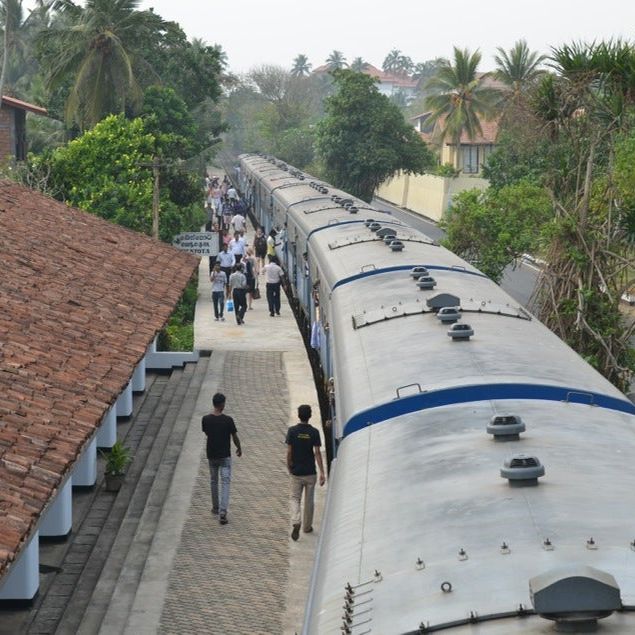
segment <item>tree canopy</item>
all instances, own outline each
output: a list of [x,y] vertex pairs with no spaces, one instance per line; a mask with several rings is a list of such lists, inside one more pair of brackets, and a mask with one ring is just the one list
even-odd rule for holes
[[406,122],[398,108],[385,96],[380,94],[373,78],[345,69],[333,73],[336,93],[326,100],[324,119],[317,126],[316,146],[328,179],[337,186],[369,202],[379,184],[400,170],[409,173],[422,173],[434,163],[434,158],[413,127]]
[[481,118],[488,119],[493,116],[496,104],[500,98],[500,92],[485,84],[486,74],[479,74],[478,69],[481,59],[480,52],[471,53],[466,49],[462,50],[454,47],[454,57],[453,62],[445,60],[440,63],[436,75],[429,80],[426,87],[431,93],[426,100],[426,104],[432,111],[429,120],[430,124],[436,121],[442,122],[440,140],[450,137],[454,144],[458,145],[461,135],[465,131],[471,140],[481,131]]

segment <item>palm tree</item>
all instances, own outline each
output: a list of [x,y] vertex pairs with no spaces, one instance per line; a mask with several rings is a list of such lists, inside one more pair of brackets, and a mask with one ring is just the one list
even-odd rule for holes
[[156,75],[140,53],[140,46],[156,35],[164,25],[163,20],[153,12],[136,10],[141,0],[86,0],[84,8],[77,6],[70,0],[58,0],[59,14],[54,24],[41,34],[40,43],[55,54],[48,75],[48,84],[51,89],[71,78],[72,84],[66,104],[66,118],[68,123],[75,122],[82,129],[93,125],[109,113],[124,111],[139,104],[141,95],[136,75],[142,70],[147,74]]
[[38,69],[38,65],[33,52],[34,35],[44,26],[48,24],[48,15],[49,7],[40,1],[26,18],[22,0],[4,0],[0,5],[0,24],[2,29],[3,45],[2,68],[0,79],[0,93],[5,94],[19,94],[22,98],[27,93]]
[[330,71],[331,70],[335,70],[343,68],[347,66],[346,60],[342,52],[337,50],[333,50],[327,58],[326,63]]
[[454,63],[446,60],[440,64],[437,74],[425,86],[431,93],[426,99],[426,105],[432,112],[428,120],[430,124],[437,122],[441,122],[440,141],[449,136],[457,149],[463,132],[467,132],[468,138],[473,139],[482,132],[480,118],[492,118],[496,104],[500,99],[500,91],[484,85],[484,81],[489,74],[478,74],[477,69],[482,57],[479,51],[471,53],[466,49],[462,50],[454,47]]
[[400,65],[400,59],[402,55],[400,50],[393,48],[387,55],[384,60],[382,64],[382,68],[385,72],[390,73],[395,72]]
[[362,57],[355,57],[350,66],[350,69],[356,72],[363,72],[367,65],[368,65]]
[[509,52],[500,47],[496,48],[499,54],[494,57],[498,67],[494,76],[510,88],[512,101],[518,102],[527,89],[534,84],[543,71],[539,67],[542,62],[547,59],[546,56],[530,50],[525,40],[518,40]]
[[311,70],[311,65],[308,60],[307,56],[303,54],[299,54],[293,61],[293,66],[291,70],[291,73],[293,76],[300,77],[309,75]]

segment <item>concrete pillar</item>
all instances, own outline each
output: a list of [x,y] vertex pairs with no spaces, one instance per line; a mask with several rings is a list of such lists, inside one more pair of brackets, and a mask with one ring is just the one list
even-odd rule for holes
[[132,385],[130,381],[122,391],[116,401],[116,417],[130,417],[133,411],[133,400]]
[[98,447],[105,448],[111,448],[117,440],[116,413],[116,408],[114,404],[104,416],[96,436],[96,442]]
[[45,537],[58,537],[65,536],[71,531],[72,525],[72,479],[69,478],[48,508],[39,527],[40,536]]
[[85,448],[81,457],[74,467],[72,477],[72,486],[92,486],[96,483],[97,465],[97,449],[97,439],[96,435]]
[[145,389],[146,358],[145,356],[144,356],[137,365],[133,373],[131,381],[132,385],[132,392],[143,392]]
[[31,600],[35,597],[39,587],[39,539],[38,532],[35,532],[31,538],[30,542],[24,549],[16,562],[12,564],[8,574],[0,585],[0,601]]

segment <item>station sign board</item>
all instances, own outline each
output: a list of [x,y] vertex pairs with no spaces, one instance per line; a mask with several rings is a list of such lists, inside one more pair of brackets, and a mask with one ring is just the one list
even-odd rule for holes
[[173,237],[172,245],[178,249],[201,256],[217,256],[219,249],[219,239],[218,232],[189,232],[179,234]]

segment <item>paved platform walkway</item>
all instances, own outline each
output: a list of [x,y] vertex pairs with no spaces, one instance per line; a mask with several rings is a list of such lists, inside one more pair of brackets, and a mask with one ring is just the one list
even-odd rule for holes
[[[195,325],[195,347],[213,351],[209,366],[174,475],[130,615],[124,629],[105,619],[101,633],[123,632],[137,635],[149,633],[290,634],[300,631],[314,553],[318,540],[325,488],[317,488],[315,533],[302,535],[297,544],[290,540],[289,479],[286,469],[284,440],[287,426],[296,423],[297,406],[303,402],[313,405],[315,427],[320,427],[319,409],[309,362],[293,316],[283,294],[281,317],[270,318],[263,288],[262,299],[254,301],[252,310],[247,312],[244,326],[237,326],[231,313],[226,322],[214,322],[206,258],[199,267],[199,295]],[[226,412],[235,418],[244,454],[233,458],[232,487],[227,526],[221,526],[210,511],[209,479],[199,418],[210,410],[211,396],[219,389],[227,395]]]

